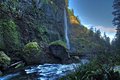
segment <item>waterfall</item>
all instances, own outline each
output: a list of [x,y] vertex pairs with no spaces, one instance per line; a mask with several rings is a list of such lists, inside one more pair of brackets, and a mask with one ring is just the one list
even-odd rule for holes
[[68,28],[67,19],[67,15],[65,7],[64,10],[64,23],[65,29],[65,33],[66,45],[69,50],[70,48],[70,43],[68,35]]

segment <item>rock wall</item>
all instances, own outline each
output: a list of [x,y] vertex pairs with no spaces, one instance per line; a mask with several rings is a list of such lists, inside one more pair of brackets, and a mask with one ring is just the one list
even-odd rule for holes
[[0,4],[2,4],[0,11],[1,12],[0,15],[1,19],[0,17],[0,49],[7,51],[17,50],[21,48],[23,48],[23,46],[29,42],[34,41],[38,42],[40,46],[43,46],[43,43],[48,43],[52,41],[59,40],[65,40],[64,37],[64,16],[65,0],[28,0],[17,0],[13,1],[5,0],[3,2],[2,0]]

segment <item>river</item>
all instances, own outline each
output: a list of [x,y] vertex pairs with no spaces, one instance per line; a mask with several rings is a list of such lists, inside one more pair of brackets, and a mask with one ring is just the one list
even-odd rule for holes
[[77,67],[83,64],[85,64],[89,62],[87,59],[82,59],[79,64],[73,64],[75,63],[66,65],[58,64],[47,64],[32,66],[27,68],[22,71],[18,72],[19,73],[9,74],[5,76],[1,77],[0,76],[0,80],[58,80],[60,77],[65,76],[65,75],[75,71]]

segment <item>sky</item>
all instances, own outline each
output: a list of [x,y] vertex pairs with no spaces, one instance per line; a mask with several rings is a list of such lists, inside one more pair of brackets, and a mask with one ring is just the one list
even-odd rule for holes
[[114,37],[116,31],[115,30],[115,25],[114,27],[112,23],[113,17],[112,13],[113,9],[112,7],[113,1],[114,0],[69,0],[69,8],[73,9],[76,16],[78,16],[82,24],[89,28],[92,26],[93,26],[97,29],[100,29],[102,33],[102,36],[105,31],[107,35],[108,36],[111,38],[111,41]]

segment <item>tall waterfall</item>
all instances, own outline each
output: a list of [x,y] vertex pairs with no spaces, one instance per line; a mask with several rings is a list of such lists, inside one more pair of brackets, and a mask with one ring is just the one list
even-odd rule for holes
[[70,43],[68,35],[68,28],[67,19],[67,15],[65,7],[64,10],[64,23],[65,29],[65,33],[66,45],[69,50],[70,48]]

